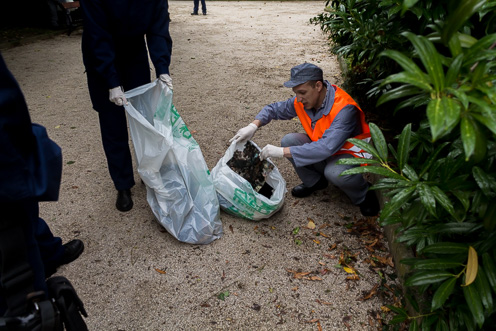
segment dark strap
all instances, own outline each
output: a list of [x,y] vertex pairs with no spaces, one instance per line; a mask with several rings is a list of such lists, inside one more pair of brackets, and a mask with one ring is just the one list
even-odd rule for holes
[[0,282],[7,304],[8,310],[4,316],[18,316],[26,313],[28,309],[28,302],[27,298],[28,294],[34,291],[33,285],[34,275],[28,263],[27,253],[22,227],[14,225],[8,226],[6,220],[2,220],[0,228],[0,260],[1,264],[0,273],[1,278]]
[[88,317],[83,304],[71,283],[64,276],[57,276],[49,279],[47,281],[48,290],[51,298],[55,300],[56,305],[60,311],[61,317],[67,331],[88,331],[87,327],[81,315]]

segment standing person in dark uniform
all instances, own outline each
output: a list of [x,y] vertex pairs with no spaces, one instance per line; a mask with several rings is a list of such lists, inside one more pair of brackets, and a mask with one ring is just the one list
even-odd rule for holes
[[[191,15],[198,15],[199,6],[200,0],[194,0],[194,9]],[[207,15],[206,0],[201,0],[202,11],[203,15]]]
[[[32,125],[28,110],[20,88],[0,55],[0,216],[0,288],[0,293],[5,293],[3,287],[7,285],[5,275],[13,271],[8,268],[9,262],[24,259],[28,263],[33,275],[33,290],[47,292],[45,279],[53,274],[59,266],[73,261],[83,252],[84,246],[82,240],[73,240],[63,246],[60,237],[54,237],[45,221],[39,217],[38,201],[54,201],[58,199],[62,166],[62,157],[60,149],[46,134],[45,128],[39,125]],[[6,308],[4,298],[0,298],[0,317]],[[13,252],[19,256],[12,256]]]
[[98,111],[103,145],[107,160],[110,175],[118,192],[116,206],[119,211],[129,211],[133,206],[131,190],[135,183],[133,173],[132,159],[129,146],[125,111],[122,105],[127,102],[123,92],[151,82],[147,47],[158,78],[162,79],[172,90],[172,80],[168,73],[171,60],[172,42],[169,32],[168,0],[80,0],[83,11],[83,28],[82,45],[83,61],[86,69],[89,91],[94,110]]

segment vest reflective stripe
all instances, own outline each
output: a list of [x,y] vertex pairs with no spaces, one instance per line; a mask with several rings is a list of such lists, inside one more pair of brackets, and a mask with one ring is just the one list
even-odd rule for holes
[[[299,119],[305,131],[312,141],[316,141],[322,137],[324,133],[331,125],[334,119],[341,110],[348,105],[354,105],[359,111],[361,129],[362,133],[352,138],[360,139],[370,143],[370,130],[368,125],[365,121],[365,115],[358,105],[345,91],[334,85],[331,86],[335,88],[335,96],[333,106],[328,115],[324,116],[315,123],[315,127],[312,129],[310,118],[304,109],[303,104],[297,101],[296,97],[294,101],[294,106]],[[351,154],[356,157],[372,159],[372,155],[362,150],[349,142],[345,142],[344,146],[334,155],[343,154]]]

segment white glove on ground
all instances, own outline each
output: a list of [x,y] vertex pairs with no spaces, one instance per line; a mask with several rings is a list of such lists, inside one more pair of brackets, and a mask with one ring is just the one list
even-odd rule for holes
[[161,80],[168,86],[170,90],[173,90],[172,78],[167,74],[162,74],[159,76],[160,80]]
[[258,126],[253,123],[250,123],[249,125],[243,128],[239,129],[235,136],[229,140],[230,144],[233,141],[240,142],[248,140],[252,138],[258,128]]
[[109,100],[118,106],[122,106],[123,104],[127,104],[127,100],[121,87],[119,86],[120,87],[116,87],[109,90]]
[[262,150],[260,156],[260,160],[264,160],[270,157],[273,158],[282,158],[284,155],[284,151],[283,147],[278,147],[273,145],[267,144]]

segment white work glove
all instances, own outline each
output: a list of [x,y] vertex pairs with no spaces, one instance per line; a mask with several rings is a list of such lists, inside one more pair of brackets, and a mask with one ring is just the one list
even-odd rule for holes
[[120,87],[116,87],[109,90],[109,100],[118,106],[122,106],[123,104],[127,104],[127,100],[121,87],[119,86]]
[[262,150],[260,156],[260,160],[264,160],[270,157],[273,158],[282,158],[284,155],[284,151],[283,147],[278,147],[273,145],[267,144]]
[[243,128],[239,129],[235,136],[229,140],[230,144],[233,141],[237,142],[241,142],[246,141],[252,138],[258,128],[258,126],[253,123],[250,123],[249,125]]
[[160,80],[161,80],[168,86],[170,90],[173,90],[172,78],[167,74],[162,74],[159,76]]

